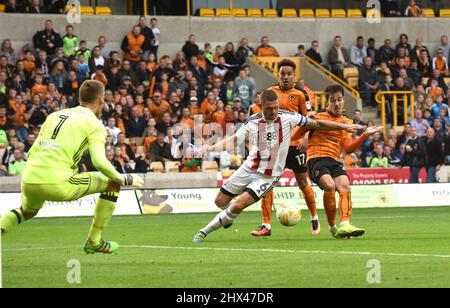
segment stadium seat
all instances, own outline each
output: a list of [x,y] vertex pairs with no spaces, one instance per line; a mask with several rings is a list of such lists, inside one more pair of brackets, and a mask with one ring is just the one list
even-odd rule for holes
[[361,18],[363,17],[362,13],[360,9],[348,9],[347,12],[347,17],[352,18]]
[[251,8],[247,10],[247,16],[250,17],[261,17],[262,15],[262,13],[260,9],[254,9]]
[[4,13],[5,9],[5,5],[4,4],[0,4],[0,13]]
[[450,9],[441,9],[440,12],[440,17],[450,17]]
[[242,8],[233,8],[231,11],[231,15],[235,17],[246,17],[247,15],[246,10]]
[[202,172],[217,172],[219,168],[217,162],[215,161],[203,161],[202,164]]
[[433,9],[429,8],[425,8],[424,7],[423,12],[424,17],[435,17],[435,13]]
[[89,6],[81,6],[81,14],[84,15],[94,15],[94,11],[93,7]]
[[275,9],[263,9],[263,16],[266,17],[272,17],[270,18],[278,17],[278,13],[277,12]]
[[205,17],[211,17],[215,16],[214,11],[213,9],[209,8],[200,8],[200,16]]
[[450,81],[450,77],[445,77],[444,80],[445,85],[449,86]]
[[344,68],[344,73],[343,71],[344,79],[345,79],[353,77],[359,77],[359,72],[357,67],[348,67]]
[[297,17],[297,11],[294,9],[282,9],[282,17],[295,18]]
[[112,15],[112,11],[110,7],[104,6],[98,6],[97,8],[96,6],[95,13],[97,15]]
[[347,79],[347,83],[353,88],[357,88],[358,86],[359,81],[359,77],[350,77]]
[[429,77],[423,77],[422,79],[422,83],[426,85],[427,83],[428,85]]
[[346,11],[343,9],[332,9],[331,12],[331,17],[336,18],[344,18],[348,15],[346,15]]
[[216,16],[220,17],[224,17],[231,16],[231,13],[229,9],[225,8],[217,8],[216,11]]
[[165,171],[168,172],[178,172],[180,171],[179,168],[180,163],[176,161],[168,161],[166,162],[165,163]]
[[328,18],[330,17],[330,13],[328,9],[316,9],[316,12],[315,17],[318,18]]
[[163,164],[160,162],[153,162],[150,164],[150,168],[153,172],[162,173],[165,171]]
[[312,9],[300,9],[299,12],[299,17],[306,18],[313,18],[315,17],[314,12]]

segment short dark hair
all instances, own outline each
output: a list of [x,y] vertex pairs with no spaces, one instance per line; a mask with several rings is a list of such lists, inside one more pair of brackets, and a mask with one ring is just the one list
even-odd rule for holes
[[100,96],[104,94],[105,89],[104,85],[100,82],[95,80],[86,80],[81,86],[79,92],[80,102],[86,104],[91,104],[96,103],[96,102],[99,97]]
[[276,101],[278,99],[278,95],[272,90],[266,90],[262,93],[261,97],[261,101],[262,103],[270,101],[271,102]]
[[283,67],[285,66],[292,67],[294,71],[295,69],[296,71],[296,65],[293,61],[286,59],[283,60],[278,63],[278,68],[279,70]]
[[344,88],[340,85],[336,84],[328,86],[325,90],[326,98],[327,102],[332,94],[340,92],[343,96],[345,95]]
[[365,39],[362,37],[364,36],[358,36],[357,39],[357,41]]

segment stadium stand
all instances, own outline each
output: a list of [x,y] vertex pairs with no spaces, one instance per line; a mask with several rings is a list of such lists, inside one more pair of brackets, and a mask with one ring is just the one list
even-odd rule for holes
[[[177,40],[179,55],[160,56],[156,59],[145,56],[142,61],[130,57],[122,58],[122,48],[106,48],[107,52],[100,49],[100,56],[92,41],[85,47],[79,42],[85,38],[79,36],[77,46],[70,48],[73,36],[62,33],[56,41],[54,50],[43,45],[39,53],[33,48],[41,43],[32,34],[28,36],[25,50],[13,41],[4,40],[0,54],[0,91],[1,103],[0,114],[1,174],[8,175],[8,166],[14,159],[12,150],[23,147],[25,154],[34,142],[40,126],[48,114],[62,108],[77,106],[77,89],[83,80],[93,78],[105,82],[107,90],[107,107],[102,119],[106,127],[109,118],[115,118],[115,127],[126,136],[125,142],[112,141],[107,145],[111,149],[121,148],[121,154],[116,154],[117,166],[127,172],[163,172],[175,170],[172,162],[181,164],[177,143],[181,136],[179,131],[167,130],[179,122],[189,128],[194,124],[194,116],[199,114],[218,124],[238,124],[246,121],[248,110],[256,93],[252,92],[250,101],[240,94],[234,85],[243,83],[238,74],[243,64],[252,60],[241,58],[240,52],[244,52],[232,43],[215,41],[210,50],[205,50],[194,40],[183,45],[183,39]],[[425,59],[419,57],[407,64],[393,41],[392,58],[384,58],[386,51],[380,48],[380,42],[366,54],[373,56],[373,75],[379,87],[371,93],[373,105],[364,109],[365,120],[374,124],[387,123],[385,136],[380,136],[364,145],[357,159],[359,166],[367,167],[375,146],[380,143],[390,146],[397,155],[404,155],[400,152],[402,132],[408,133],[404,126],[414,118],[414,110],[421,109],[429,125],[433,126],[444,144],[448,137],[449,113],[440,114],[440,107],[448,106],[450,76],[443,65],[442,71],[434,72],[427,67]],[[356,97],[365,98],[362,86],[366,77],[359,68],[348,64],[343,69],[344,80],[349,84],[346,88]],[[258,9],[211,9],[200,9],[201,16],[268,16],[270,11]],[[344,17],[346,11],[336,9],[329,11],[301,9],[298,17]],[[208,157],[199,170],[215,170],[231,168],[222,163],[227,160],[219,155]],[[314,65],[323,67],[315,73],[320,74],[324,79],[331,78],[327,69],[327,50],[322,50],[323,61],[319,61]],[[324,106],[323,86],[311,86],[317,98],[313,106]],[[430,63],[446,63],[437,58],[437,46],[428,49]],[[281,10],[281,17],[297,17],[296,10]],[[225,106],[219,107],[207,100],[209,92]],[[161,148],[153,146],[161,133],[166,134]],[[112,10],[96,8],[96,15],[109,14]],[[246,47],[246,52],[254,55],[257,45]],[[357,12],[348,9],[348,17],[363,16]],[[344,37],[346,48],[356,38]],[[271,37],[270,41],[276,49],[281,45]],[[389,130],[393,125],[396,133],[389,138]],[[149,45],[148,50],[150,54],[155,53],[155,46]],[[137,123],[144,122],[142,127],[133,123],[137,111]],[[117,38],[111,37],[107,39],[121,41],[124,36]],[[253,83],[252,78],[245,77],[246,83]],[[222,55],[225,64],[218,63]],[[312,51],[307,48],[303,49],[310,55]],[[369,48],[364,37],[364,48]],[[441,46],[447,46],[443,37]],[[418,52],[426,46],[417,46]],[[305,79],[307,86],[313,80]],[[300,52],[296,57],[304,57]],[[118,136],[110,136],[114,141]],[[270,63],[279,61],[274,58]],[[121,46],[125,51],[127,46]]]

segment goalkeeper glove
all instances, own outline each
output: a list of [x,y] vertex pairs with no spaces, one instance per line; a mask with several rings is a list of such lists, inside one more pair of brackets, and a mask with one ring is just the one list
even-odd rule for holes
[[124,174],[123,177],[122,186],[132,187],[136,188],[140,188],[144,185],[144,181],[140,176],[133,174]]

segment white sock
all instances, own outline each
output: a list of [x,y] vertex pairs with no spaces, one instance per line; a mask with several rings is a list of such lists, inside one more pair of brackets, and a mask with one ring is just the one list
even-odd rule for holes
[[231,213],[229,209],[226,209],[218,214],[207,226],[200,230],[202,232],[207,235],[214,231],[219,229],[226,225],[227,225],[233,222],[234,220],[238,215]]
[[316,215],[312,217],[311,218],[312,221],[316,220],[320,220],[319,219],[318,215]]
[[340,223],[341,228],[343,226],[349,225],[351,223],[348,221],[344,221]]
[[335,229],[336,227],[336,225],[332,226],[329,226],[330,231],[331,229]]
[[263,226],[264,226],[269,230],[271,230],[271,224],[263,224]]

